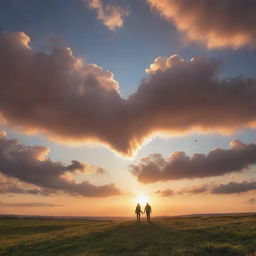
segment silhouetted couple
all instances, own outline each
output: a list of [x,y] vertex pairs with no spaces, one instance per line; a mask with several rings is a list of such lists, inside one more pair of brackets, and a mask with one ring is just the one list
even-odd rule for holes
[[[137,216],[137,222],[140,222],[140,215],[143,214],[143,212],[142,212],[140,204],[138,203],[136,207],[135,212]],[[147,217],[147,221],[150,222],[150,215],[152,210],[150,205],[147,203],[144,210],[144,213],[146,212]]]

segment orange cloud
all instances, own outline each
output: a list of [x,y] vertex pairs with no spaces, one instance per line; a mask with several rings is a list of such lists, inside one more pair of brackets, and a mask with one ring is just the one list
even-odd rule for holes
[[[119,153],[126,156],[132,156],[137,149],[150,138],[157,134],[164,133],[169,135],[189,133],[193,131],[206,132],[220,132],[225,133],[249,127],[255,127],[256,121],[256,79],[237,78],[226,80],[221,80],[217,77],[221,62],[205,58],[194,58],[186,61],[177,55],[166,57],[158,57],[147,70],[148,75],[139,86],[136,92],[125,99],[120,96],[118,82],[114,79],[113,74],[94,64],[88,64],[75,57],[69,48],[58,47],[53,49],[51,53],[36,52],[28,46],[29,38],[24,33],[1,33],[0,38],[0,116],[2,122],[11,127],[27,133],[41,133],[52,139],[66,143],[84,143],[93,141],[109,147]],[[41,150],[38,157],[43,157]]]
[[128,15],[128,11],[124,8],[122,8],[122,7],[112,3],[104,4],[103,0],[84,0],[89,6],[91,8],[95,10],[96,10],[98,20],[102,21],[105,26],[109,29],[111,30],[115,30],[118,28],[122,27],[124,22],[124,17]]
[[174,191],[170,189],[165,189],[167,190],[160,190],[156,191],[157,194],[164,197],[169,197],[175,195],[175,192]]
[[214,194],[218,195],[229,194],[238,194],[256,190],[256,181],[254,180],[243,180],[245,181],[237,182],[232,182],[234,181],[224,184],[201,184],[183,188],[178,192],[173,191],[169,189],[161,190],[156,191],[156,193],[163,197],[169,197],[175,195],[190,194],[188,195],[205,194]]
[[220,47],[232,47],[236,48],[245,45],[249,45],[256,46],[256,31],[255,26],[256,22],[256,18],[255,14],[256,10],[256,2],[253,0],[242,1],[244,0],[225,0],[227,1],[219,0],[199,0],[195,1],[187,0],[147,0],[148,3],[170,22],[176,25],[178,29],[185,32],[190,39],[205,43],[209,48]]

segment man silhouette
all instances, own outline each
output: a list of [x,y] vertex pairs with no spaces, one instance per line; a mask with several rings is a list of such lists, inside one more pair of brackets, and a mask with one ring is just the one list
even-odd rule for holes
[[142,210],[141,212],[141,207],[139,203],[138,203],[136,207],[135,212],[137,216],[137,222],[140,222],[140,214],[142,213],[143,214]]
[[147,221],[150,222],[150,215],[152,211],[151,206],[147,203],[144,210],[144,214],[146,212],[147,217]]

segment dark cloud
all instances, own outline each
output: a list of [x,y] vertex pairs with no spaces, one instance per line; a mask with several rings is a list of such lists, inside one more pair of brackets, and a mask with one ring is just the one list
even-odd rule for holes
[[189,0],[147,0],[148,3],[157,10],[169,21],[175,24],[179,30],[184,31],[192,40],[196,40],[205,43],[209,48],[216,47],[225,47],[229,46],[233,47],[237,47],[248,44],[249,45],[256,46],[256,30],[255,26],[256,22],[256,0],[250,0],[201,0],[193,1]]
[[255,127],[256,115],[256,80],[239,78],[228,80],[218,80],[219,62],[204,58],[196,58],[186,61],[176,55],[166,58],[157,58],[147,71],[149,76],[142,81],[137,91],[125,99],[120,96],[118,84],[111,73],[94,64],[86,64],[81,60],[73,56],[71,50],[67,48],[54,48],[50,53],[36,52],[29,47],[29,37],[23,33],[1,33],[0,38],[0,120],[7,125],[24,132],[45,134],[51,139],[69,143],[84,143],[90,141],[97,142],[108,146],[121,154],[131,156],[145,141],[149,137],[162,132],[170,134],[187,133],[193,131],[208,131],[229,132],[247,127]]
[[130,170],[137,178],[141,183],[153,183],[159,181],[165,181],[170,180],[200,178],[218,176],[233,172],[240,172],[256,162],[256,144],[251,143],[249,144],[244,144],[237,140],[231,141],[231,148],[226,150],[218,148],[211,151],[206,155],[202,154],[195,154],[191,157],[187,156],[184,152],[174,152],[166,161],[161,154],[153,154],[141,159],[137,165],[130,165]]
[[240,183],[238,182],[230,182],[227,184],[221,184],[219,185],[214,187],[211,191],[211,193],[216,194],[226,194],[241,193],[249,191],[254,190],[256,189],[256,181],[244,181]]
[[0,202],[0,207],[57,207],[64,206],[59,204],[45,203],[6,203]]
[[[96,196],[100,197],[109,196],[120,194],[119,189],[113,184],[98,186],[92,184],[87,181],[84,181],[80,183],[75,182],[72,176],[78,172],[83,172],[84,164],[74,160],[70,165],[66,166],[59,162],[55,162],[48,158],[47,159],[48,148],[41,146],[27,146],[20,144],[17,140],[11,139],[7,139],[4,133],[0,132],[0,172],[6,176],[15,178],[19,180],[39,187],[48,190],[63,191],[72,195],[91,196]],[[26,192],[17,187],[4,187],[3,184],[1,190],[9,190],[18,192],[19,189],[22,193]],[[30,193],[37,193],[37,190],[31,190]],[[87,172],[88,164],[86,164],[86,168],[85,172]]]
[[165,189],[167,190],[159,190],[155,192],[161,196],[166,197],[172,196],[176,193],[174,191],[170,189]]

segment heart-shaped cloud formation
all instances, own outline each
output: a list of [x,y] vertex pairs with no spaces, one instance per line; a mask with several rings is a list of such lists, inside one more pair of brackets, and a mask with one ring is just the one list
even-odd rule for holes
[[256,80],[239,78],[224,80],[218,79],[219,62],[211,59],[203,58],[194,58],[188,61],[177,55],[156,58],[155,62],[147,69],[148,76],[142,81],[137,90],[126,99],[120,97],[119,86],[112,73],[94,64],[86,64],[81,59],[74,57],[69,48],[54,48],[50,53],[36,52],[29,46],[29,37],[23,33],[1,33],[0,38],[0,120],[11,127],[27,133],[39,133],[47,135],[51,139],[67,143],[84,143],[91,141],[106,145],[122,155],[130,156],[150,137],[160,133],[166,133],[170,135],[188,133],[192,131],[207,132],[217,131],[225,133],[248,127],[255,127],[256,115]]

